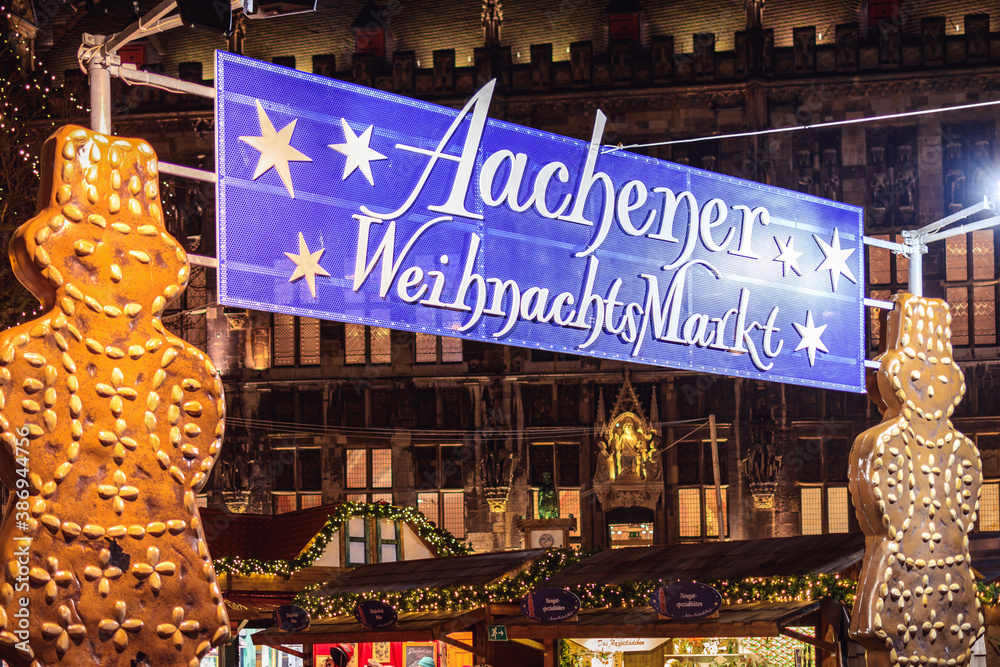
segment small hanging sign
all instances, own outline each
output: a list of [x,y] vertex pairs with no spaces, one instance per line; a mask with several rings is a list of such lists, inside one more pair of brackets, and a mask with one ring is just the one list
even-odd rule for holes
[[295,605],[284,605],[277,608],[274,612],[274,616],[276,624],[280,630],[287,632],[293,632],[305,630],[310,626],[310,617],[307,611]]
[[651,606],[661,615],[672,619],[681,620],[701,618],[714,614],[722,604],[722,598],[719,592],[711,586],[695,582],[675,582],[657,589],[650,602]]
[[398,616],[394,608],[390,605],[384,602],[377,600],[361,600],[356,605],[354,611],[354,616],[362,625],[372,628],[383,628],[390,627],[396,624]]
[[522,599],[522,612],[527,616],[535,620],[546,622],[560,622],[576,616],[580,608],[580,601],[578,597],[568,590],[556,588],[541,588],[525,595]]

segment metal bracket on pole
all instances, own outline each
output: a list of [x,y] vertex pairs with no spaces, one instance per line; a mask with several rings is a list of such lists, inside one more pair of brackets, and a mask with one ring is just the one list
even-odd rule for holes
[[952,214],[916,230],[907,230],[902,232],[904,242],[902,252],[909,260],[908,290],[916,296],[923,296],[922,257],[927,251],[927,243],[1000,225],[1000,214],[945,231],[941,231],[947,226],[981,212],[989,210],[996,212],[997,206],[988,196],[979,203]]
[[109,66],[116,65],[120,62],[117,56],[109,55],[104,52],[104,45],[107,38],[102,35],[85,34],[83,36],[83,42],[78,51],[78,57],[81,67],[85,67],[89,76],[90,88],[90,107],[91,129],[102,134],[111,134],[111,102]]
[[912,231],[902,231],[904,249],[902,254],[909,260],[908,283],[908,290],[913,294],[917,296],[923,296],[922,257],[928,250],[922,235],[918,235]]

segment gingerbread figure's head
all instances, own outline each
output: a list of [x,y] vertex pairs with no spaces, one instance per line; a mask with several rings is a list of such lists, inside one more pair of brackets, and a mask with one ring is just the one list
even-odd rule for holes
[[914,417],[932,421],[950,417],[965,391],[964,375],[952,357],[951,332],[951,316],[947,302],[937,299],[929,299],[906,293],[896,296],[897,305],[889,317],[888,345],[878,377],[881,397],[894,412],[904,408],[916,413]]
[[74,310],[73,301],[82,302],[92,311],[112,319],[159,315],[168,303],[185,287],[190,274],[186,254],[176,240],[165,230],[159,195],[157,157],[145,140],[111,137],[77,126],[65,126],[50,137],[44,146],[42,179],[36,216],[19,228],[9,246],[16,275],[48,309],[57,303]]

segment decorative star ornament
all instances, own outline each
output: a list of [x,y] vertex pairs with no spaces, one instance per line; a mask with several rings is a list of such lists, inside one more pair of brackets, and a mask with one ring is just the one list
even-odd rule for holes
[[291,197],[295,196],[288,162],[313,160],[290,145],[291,137],[298,119],[293,120],[280,131],[276,131],[259,100],[255,100],[262,135],[258,137],[243,136],[238,138],[261,152],[252,180],[256,180],[271,168],[275,168]]
[[849,256],[854,252],[854,248],[842,249],[840,245],[839,234],[839,229],[835,228],[831,244],[828,244],[816,235],[812,235],[826,257],[815,271],[830,270],[833,291],[836,292],[840,275],[844,275],[853,283],[858,284],[846,262]]
[[294,282],[304,276],[314,299],[316,295],[315,286],[315,279],[317,275],[324,276],[331,276],[326,270],[319,266],[319,261],[326,248],[321,248],[313,253],[309,251],[302,232],[299,232],[298,238],[299,242],[299,250],[298,254],[287,252],[283,253],[297,265],[288,282]]
[[804,254],[794,249],[794,237],[789,237],[787,242],[782,242],[778,237],[773,237],[779,249],[780,254],[772,260],[782,263],[783,277],[787,277],[788,271],[790,270],[801,277],[801,272],[798,265],[798,258]]
[[829,351],[821,340],[821,336],[827,327],[827,325],[815,327],[811,311],[807,311],[806,321],[804,326],[794,322],[792,323],[800,335],[801,339],[794,351],[798,351],[806,348],[810,365],[813,366],[815,362],[815,356],[817,349],[827,354]]
[[341,121],[346,143],[336,144],[330,144],[329,147],[343,154],[346,158],[342,180],[346,180],[356,169],[360,169],[370,185],[374,185],[370,162],[376,160],[388,159],[387,157],[369,147],[373,126],[369,126],[360,136],[356,135],[343,117]]

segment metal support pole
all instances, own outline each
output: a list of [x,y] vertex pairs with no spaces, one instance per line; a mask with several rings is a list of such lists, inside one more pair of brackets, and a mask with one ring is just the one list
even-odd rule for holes
[[719,457],[718,452],[716,422],[714,414],[710,414],[709,419],[710,438],[716,501],[716,517],[719,540],[724,542],[725,538],[724,508],[723,510],[721,487]]
[[923,296],[922,259],[923,252],[918,239],[916,246],[911,246],[911,252],[907,253],[909,261],[908,280],[908,288],[910,292],[916,296]]
[[[90,86],[90,106],[91,130],[107,135],[111,134],[111,102],[110,75],[105,57],[98,53],[94,53],[87,62]],[[95,45],[104,43],[106,37],[99,35],[92,35]]]

